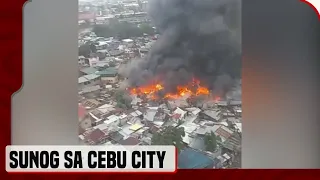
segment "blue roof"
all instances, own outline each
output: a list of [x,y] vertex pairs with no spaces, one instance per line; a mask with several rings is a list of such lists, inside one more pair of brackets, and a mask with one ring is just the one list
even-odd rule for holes
[[215,164],[213,160],[209,157],[202,153],[190,148],[185,148],[187,149],[182,150],[179,155],[178,158],[178,168],[183,169],[197,169],[211,167],[211,169],[214,165]]

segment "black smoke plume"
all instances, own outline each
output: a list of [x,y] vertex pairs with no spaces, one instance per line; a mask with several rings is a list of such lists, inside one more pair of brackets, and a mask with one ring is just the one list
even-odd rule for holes
[[157,29],[160,33],[160,37],[152,47],[147,57],[134,66],[131,67],[128,78],[130,86],[140,86],[156,80],[162,82],[168,91],[174,90],[177,85],[181,85],[190,82],[192,78],[196,78],[211,89],[215,93],[222,95],[226,93],[231,87],[235,79],[240,79],[241,69],[240,24],[240,0],[149,0],[149,15]]

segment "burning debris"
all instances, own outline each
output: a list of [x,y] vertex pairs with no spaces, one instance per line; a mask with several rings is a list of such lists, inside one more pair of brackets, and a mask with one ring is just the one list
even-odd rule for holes
[[200,81],[193,79],[192,82],[182,86],[181,85],[177,86],[174,92],[166,92],[165,87],[162,83],[157,83],[149,85],[137,87],[135,88],[130,88],[130,93],[134,95],[141,96],[146,96],[150,98],[151,99],[157,99],[161,98],[166,99],[176,99],[187,96],[187,97],[192,96],[196,96],[209,95],[210,93],[209,89],[206,87],[200,85]]
[[[155,98],[158,96],[156,92],[165,91],[164,97],[169,98],[175,98],[188,93],[192,95],[209,94],[209,90],[218,96],[224,96],[230,89],[234,83],[235,79],[239,78],[240,74],[241,57],[240,49],[235,42],[237,41],[230,26],[227,21],[235,17],[231,17],[231,12],[238,0],[200,0],[196,1],[192,0],[150,0],[149,5],[149,14],[157,28],[161,34],[160,38],[156,41],[151,50],[146,58],[138,62],[134,62],[129,71],[128,80],[133,94],[148,94]],[[190,89],[189,83],[193,77],[197,77],[203,83],[208,87],[197,86],[196,89]],[[162,83],[151,83],[155,81]]]

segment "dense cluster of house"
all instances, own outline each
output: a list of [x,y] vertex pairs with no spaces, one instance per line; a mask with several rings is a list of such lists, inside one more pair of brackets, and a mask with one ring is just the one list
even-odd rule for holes
[[88,23],[88,22],[96,24],[107,24],[116,19],[120,22],[139,23],[149,22],[151,20],[147,16],[147,7],[148,1],[144,0],[113,0],[115,1],[109,0],[94,0],[89,2],[82,0],[79,3],[79,19],[78,24],[81,25]]
[[[128,145],[150,145],[153,134],[158,132],[170,126],[175,126],[183,127],[186,135],[182,138],[187,148],[181,152],[181,156],[185,156],[192,157],[189,153],[199,157],[189,161],[198,161],[203,159],[203,162],[199,162],[193,167],[192,162],[184,162],[187,158],[179,158],[183,161],[179,163],[179,167],[183,168],[221,168],[226,166],[233,161],[235,154],[241,152],[241,101],[210,101],[194,104],[190,104],[187,99],[179,99],[157,102],[131,95],[130,108],[123,108],[119,107],[115,94],[120,85],[121,81],[117,69],[118,65],[114,67],[107,67],[103,68],[92,65],[92,66],[80,68],[79,87],[79,138],[81,143],[91,145],[111,144]],[[203,138],[206,134],[212,132],[219,137],[219,145],[216,152],[207,152],[205,143]],[[219,109],[227,106],[235,111],[222,113]]]
[[[79,100],[78,104],[79,140],[81,144],[92,145],[109,145],[113,144],[122,145],[151,145],[153,135],[163,131],[169,127],[183,127],[185,134],[182,138],[185,148],[181,150],[178,160],[178,168],[228,168],[226,167],[240,168],[241,140],[242,129],[241,124],[242,105],[240,98],[232,98],[232,92],[229,99],[217,101],[212,99],[204,99],[200,101],[190,101],[190,97],[186,97],[157,101],[131,94],[128,92],[119,96],[129,96],[130,102],[121,102],[121,107],[117,93],[124,79],[118,71],[127,63],[146,56],[153,43],[157,40],[157,36],[149,36],[137,37],[130,39],[121,39],[97,37],[94,33],[90,31],[79,33],[79,47],[84,44],[94,44],[95,52],[90,52],[90,56],[79,56],[78,61],[79,68],[78,89]],[[204,137],[213,132],[217,138],[217,147],[213,152],[207,150]],[[239,94],[241,83],[233,95]]]

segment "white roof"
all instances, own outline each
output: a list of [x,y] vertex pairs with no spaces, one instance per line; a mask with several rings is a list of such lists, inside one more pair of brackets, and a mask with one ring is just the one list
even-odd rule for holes
[[78,83],[81,83],[89,81],[97,78],[101,76],[99,75],[94,74],[90,74],[88,75],[82,76],[78,78]]
[[135,117],[142,115],[142,114],[143,113],[138,110],[135,111],[131,113],[130,114]]
[[83,83],[89,81],[89,80],[83,77],[79,77],[78,80],[79,85],[81,83]]
[[114,106],[110,104],[105,104],[101,106],[96,109],[98,110],[102,113],[106,113],[110,111],[115,110]]
[[104,130],[108,129],[109,125],[110,124],[101,123],[103,124],[100,124],[96,126],[92,127],[95,129],[99,129],[103,131]]
[[184,115],[188,112],[184,111],[178,107],[177,107],[175,111],[174,110],[174,114],[180,114],[180,116],[181,114],[180,119],[184,117]]
[[225,159],[229,160],[231,157],[227,154],[226,153],[222,155]]
[[226,160],[224,157],[220,156],[218,156],[217,159],[219,159],[223,164]]
[[135,96],[133,96],[133,99],[131,103],[132,105],[136,105],[138,103],[142,102],[142,99],[139,98]]
[[219,119],[218,112],[219,111],[213,110],[205,110],[204,113],[205,114],[217,120]]
[[242,123],[235,123],[236,127],[237,128],[238,128],[241,133],[242,131]]
[[213,125],[215,126],[211,126],[201,127],[196,130],[197,135],[198,134],[202,134],[203,135],[207,133],[215,132],[217,129],[221,127],[221,125]]
[[96,122],[103,120],[97,117],[93,114],[90,112],[89,115],[94,118]]
[[99,41],[98,43],[100,44],[97,46],[107,45],[108,43],[104,41]]
[[199,126],[193,123],[188,123],[186,124],[181,125],[181,127],[184,127],[184,131],[187,133],[191,133],[197,129],[198,127]]
[[187,134],[186,132],[184,137],[182,137],[183,142],[188,143],[186,144],[190,144],[192,142],[193,138],[190,137],[188,133]]
[[96,17],[96,20],[103,20],[107,19],[107,17]]
[[197,115],[200,111],[201,113],[201,109],[200,109],[196,107],[192,107],[190,108],[186,108],[186,110],[190,112],[194,115]]
[[219,122],[219,124],[226,126],[228,126],[228,123],[224,121],[225,122]]
[[139,116],[143,114],[143,113],[138,110],[136,110],[135,113],[139,115]]
[[122,127],[120,131],[117,131],[122,135],[124,136],[124,140],[125,139],[131,135],[134,131],[132,130],[130,130],[131,125],[126,125],[122,126]]
[[84,140],[84,136],[82,135],[77,136],[82,140]]
[[131,39],[124,39],[121,41],[126,42],[133,42],[133,40]]
[[153,121],[155,116],[157,112],[158,111],[152,110],[148,110],[144,116],[145,119],[149,121]]
[[114,145],[110,142],[112,141],[109,141],[103,144],[109,146],[110,145]]
[[123,114],[118,117],[121,119],[123,119],[127,117],[127,115],[125,114]]
[[161,121],[155,121],[152,123],[160,127],[161,126],[165,123]]
[[93,39],[89,37],[85,37],[85,38],[82,39],[84,40],[89,40]]
[[119,120],[119,117],[115,115],[112,115],[106,118],[108,119],[104,121],[104,123],[109,124],[113,123],[114,122]]

